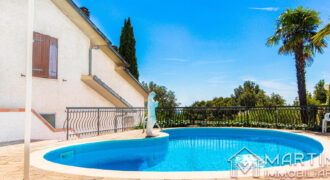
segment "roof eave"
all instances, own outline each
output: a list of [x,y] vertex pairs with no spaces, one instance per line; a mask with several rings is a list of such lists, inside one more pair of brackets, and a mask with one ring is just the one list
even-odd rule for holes
[[91,25],[91,26],[104,40],[108,45],[107,47],[113,52],[114,52],[119,59],[125,64],[125,66],[129,67],[129,65],[124,58],[120,56],[120,55],[117,51],[112,48],[112,43],[100,29],[90,20],[76,4],[71,0],[66,0],[83,18],[87,23]]
[[129,77],[130,75],[131,77],[135,82],[136,80],[136,84],[137,82],[148,95],[149,93],[150,92],[146,89],[144,87],[134,76],[130,73],[128,68],[124,68],[124,71],[128,73]]

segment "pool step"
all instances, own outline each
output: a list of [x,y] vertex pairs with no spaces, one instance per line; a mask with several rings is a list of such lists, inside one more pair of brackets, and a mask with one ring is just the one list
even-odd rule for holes
[[60,158],[62,159],[66,159],[74,156],[74,151],[66,151],[68,152],[64,152],[60,154]]

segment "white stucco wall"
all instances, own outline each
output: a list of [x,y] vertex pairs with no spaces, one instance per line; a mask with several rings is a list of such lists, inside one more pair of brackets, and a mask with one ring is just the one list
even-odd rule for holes
[[115,63],[109,59],[109,58],[103,51],[99,50],[93,50],[93,64],[92,68],[93,68],[92,72],[122,97],[133,106],[136,107],[143,107],[144,105],[144,97],[130,84],[121,76],[115,70]]
[[[23,140],[24,138],[24,127],[25,113],[23,112],[0,112],[0,125],[1,129],[0,134],[0,142],[5,142]],[[40,119],[33,114],[32,113],[31,130],[31,139],[37,140],[50,139],[55,139],[64,140],[66,137],[66,132],[53,132],[46,126],[42,123]],[[7,128],[2,128],[5,127]]]
[[[33,108],[39,113],[56,113],[56,128],[62,128],[66,116],[65,112],[65,108],[69,106],[107,106],[114,107],[111,103],[81,81],[80,76],[88,74],[88,57],[90,41],[86,35],[77,27],[49,0],[35,0],[35,19],[34,28],[36,32],[48,35],[58,39],[58,79],[33,78]],[[1,84],[0,89],[0,108],[23,108],[25,97],[25,78],[20,75],[25,75],[26,25],[27,5],[26,1],[20,0],[0,0],[0,80]],[[119,75],[114,71],[115,65],[111,59],[100,50],[94,50],[94,72],[101,80],[105,82],[133,106],[144,106],[143,96]]]

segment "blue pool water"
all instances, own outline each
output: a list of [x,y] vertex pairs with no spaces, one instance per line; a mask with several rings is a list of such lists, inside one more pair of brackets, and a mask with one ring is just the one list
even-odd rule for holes
[[[314,153],[314,157],[322,153],[323,149],[322,145],[316,140],[303,136],[290,133],[268,130],[245,129],[235,128],[183,128],[181,129],[175,129],[163,130],[170,135],[165,137],[135,140],[127,140],[107,141],[71,146],[58,149],[45,154],[44,158],[50,161],[61,164],[88,168],[92,168],[112,170],[139,171],[226,171],[231,170],[231,160],[237,162],[255,161],[256,156],[260,158],[264,163],[267,159],[276,163],[261,164],[263,168],[290,164],[296,162],[299,157],[303,162],[312,158],[308,153]],[[278,163],[274,160],[278,159]],[[252,152],[257,156],[252,155]]]

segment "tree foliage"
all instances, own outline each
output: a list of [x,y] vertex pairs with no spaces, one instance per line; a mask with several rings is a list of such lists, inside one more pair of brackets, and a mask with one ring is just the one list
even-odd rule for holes
[[[319,100],[315,99],[311,93],[307,93],[307,105],[311,106],[313,105],[317,106],[315,105],[321,105],[321,104]],[[299,99],[296,97],[295,101],[293,103],[294,106],[299,106]]]
[[309,9],[304,9],[300,7],[293,9],[287,9],[287,11],[281,14],[276,23],[275,34],[267,40],[267,45],[270,46],[276,45],[281,42],[282,44],[278,51],[279,55],[280,54],[288,55],[293,54],[295,55],[298,91],[299,102],[301,106],[307,105],[307,98],[305,78],[305,71],[306,61],[310,64],[312,63],[314,55],[317,53],[322,53],[323,51],[322,47],[326,47],[326,43],[324,39],[319,40],[316,44],[311,38],[316,34],[316,31],[321,21],[319,17],[319,13],[313,10]]
[[214,100],[208,101],[198,101],[193,103],[192,106],[193,107],[212,107],[229,106],[236,106],[236,102],[231,98],[230,97],[222,98],[224,97],[221,97],[217,98],[212,99]]
[[[330,98],[330,91],[327,91],[325,88],[325,82],[324,80],[320,80],[314,87],[313,95],[312,93],[307,93],[307,105],[326,105],[327,103],[327,98]],[[293,104],[297,106],[299,106],[299,102],[298,98],[296,98]]]
[[151,81],[152,82],[146,83],[147,82],[142,82],[142,84],[146,90],[147,89],[150,92],[154,91],[156,93],[155,100],[157,100],[159,103],[159,107],[176,107],[180,105],[180,103],[178,103],[174,92],[170,90],[166,90],[168,89],[164,86],[157,85],[157,84]]
[[231,106],[252,106],[250,107],[259,106],[281,106],[285,104],[285,100],[278,94],[272,93],[270,96],[266,95],[264,90],[260,89],[259,85],[251,81],[245,81],[242,87],[242,85],[241,85],[237,88],[234,89],[234,93],[229,97],[224,98],[222,97],[212,99],[214,100],[206,101],[198,101],[192,104],[193,107],[210,107]]
[[264,91],[261,89],[260,89],[259,85],[258,85],[251,81],[245,81],[242,87],[241,84],[238,88],[234,89],[234,93],[232,96],[232,97],[236,102],[238,105],[243,106],[259,106],[266,105],[269,97],[266,96]]
[[268,105],[273,106],[283,106],[285,105],[285,101],[282,96],[281,96],[278,94],[272,93],[270,97],[270,102],[269,100],[270,104]]
[[133,28],[131,24],[130,18],[124,20],[124,26],[123,26],[120,38],[120,42],[119,53],[127,62],[130,65],[128,69],[129,69],[130,73],[138,80],[139,79],[139,75],[137,61],[135,45],[136,43],[134,36]]
[[324,80],[320,80],[314,87],[314,89],[315,89],[313,94],[315,99],[319,101],[322,104],[326,103],[327,99],[327,92],[324,86],[325,86],[325,82]]

